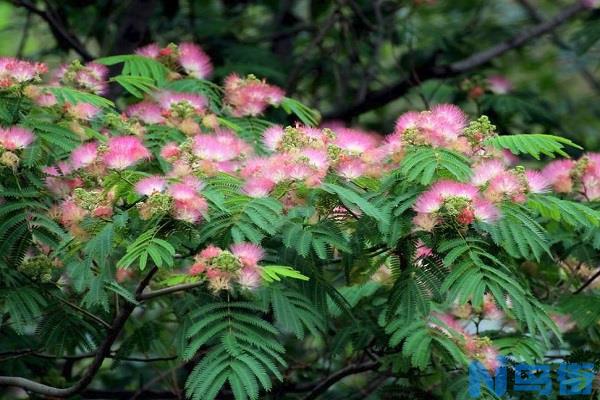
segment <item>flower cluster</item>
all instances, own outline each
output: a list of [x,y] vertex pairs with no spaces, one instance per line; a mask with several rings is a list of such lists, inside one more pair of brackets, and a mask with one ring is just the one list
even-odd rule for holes
[[153,43],[136,50],[136,54],[158,60],[174,71],[181,70],[188,75],[198,79],[204,79],[210,76],[213,70],[213,66],[209,57],[197,44],[185,42],[178,45],[171,44],[166,47],[162,48],[157,44]]
[[498,358],[499,354],[498,350],[494,347],[491,340],[487,337],[471,333],[467,330],[463,324],[450,313],[433,313],[429,326],[434,329],[438,330],[450,338],[456,341],[470,359],[474,359],[480,361],[486,369],[493,373],[499,366]]
[[9,89],[15,86],[33,82],[37,82],[41,80],[41,75],[48,71],[45,64],[39,63],[34,63],[9,57],[0,57],[0,90]]
[[57,69],[54,75],[52,83],[56,85],[62,84],[71,87],[96,94],[105,94],[108,89],[107,77],[109,72],[107,67],[101,64],[91,62],[83,64],[77,60],[69,64],[66,64]]
[[225,95],[225,101],[231,109],[232,115],[239,117],[248,116],[256,116],[262,114],[269,105],[279,106],[284,96],[284,91],[280,88],[276,86],[268,84],[263,80],[259,80],[253,75],[249,75],[245,78],[241,78],[236,74],[231,74],[226,78],[224,83]]
[[576,161],[570,159],[556,160],[548,163],[542,171],[542,174],[552,187],[553,190],[558,193],[572,194],[581,199],[588,201],[600,200],[600,153],[587,153]]
[[35,139],[34,133],[24,128],[15,126],[4,129],[0,128],[0,164],[13,168],[16,168],[20,160],[16,152],[29,146]]
[[264,257],[264,252],[262,248],[256,245],[249,243],[238,243],[231,246],[229,250],[224,250],[215,246],[209,246],[196,255],[195,262],[189,269],[189,274],[195,276],[200,275],[206,278],[211,289],[216,292],[223,290],[232,290],[235,283],[242,289],[255,289],[261,284],[261,277],[260,268],[258,264]]
[[147,196],[146,200],[137,204],[141,219],[148,219],[157,214],[164,214],[168,212],[176,219],[192,223],[196,223],[200,221],[203,214],[207,211],[208,205],[205,199],[200,193],[202,186],[202,182],[192,176],[188,176],[183,178],[179,181],[168,183],[165,178],[158,176],[152,176],[140,180],[135,186],[136,192],[141,195]]
[[436,226],[444,222],[454,222],[460,225],[468,225],[472,223],[476,220],[480,221],[489,222],[493,221],[498,218],[499,212],[492,202],[484,198],[482,194],[475,185],[446,180],[437,182],[433,185],[417,199],[414,208],[417,213],[413,221],[416,227],[423,230],[430,231]]

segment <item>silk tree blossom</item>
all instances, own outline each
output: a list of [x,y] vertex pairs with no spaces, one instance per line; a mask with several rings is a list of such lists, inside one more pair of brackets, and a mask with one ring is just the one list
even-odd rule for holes
[[549,163],[543,168],[542,172],[543,176],[547,179],[555,192],[560,193],[570,193],[573,189],[574,183],[572,173],[575,166],[575,161],[566,159],[564,160],[556,160]]
[[242,242],[232,245],[229,250],[224,250],[211,244],[196,255],[194,259],[194,264],[188,269],[188,273],[193,276],[200,276],[205,278],[208,282],[209,288],[214,292],[218,292],[224,290],[232,290],[235,285],[242,289],[253,290],[259,287],[262,280],[258,263],[264,256],[264,251],[261,247],[254,244]]
[[467,123],[467,116],[459,107],[449,104],[442,104],[432,107],[431,111],[415,112],[411,111],[402,115],[397,119],[395,131],[396,134],[402,135],[404,141],[411,144],[430,145],[436,147],[449,147],[455,145]]
[[247,180],[242,187],[242,191],[249,196],[258,198],[263,197],[267,197],[276,185],[271,179],[264,177],[257,176],[259,177],[252,177]]
[[230,247],[231,252],[240,259],[244,266],[253,267],[257,265],[264,257],[264,250],[260,246],[250,243],[243,242],[245,243],[238,243],[231,246]]
[[204,79],[210,76],[213,70],[213,67],[209,57],[199,46],[193,43],[181,43],[178,48],[179,52],[179,56],[178,59],[180,64],[187,74],[198,79]]
[[354,158],[349,158],[340,161],[336,167],[336,172],[341,176],[345,178],[350,180],[358,178],[364,175],[367,169],[367,165],[362,160]]
[[585,161],[581,178],[582,191],[583,195],[587,200],[592,201],[600,199],[600,153],[589,153],[584,156]]
[[41,80],[41,75],[48,71],[45,64],[38,63],[34,63],[10,57],[0,57],[0,90],[4,88],[8,88],[14,85]]
[[487,78],[488,85],[490,90],[494,93],[499,94],[504,94],[508,93],[512,90],[513,86],[511,81],[504,76],[500,75],[492,75]]
[[146,57],[154,59],[158,58],[160,55],[161,50],[160,46],[156,43],[152,43],[135,50],[135,54]]
[[88,103],[79,103],[74,105],[70,104],[65,104],[65,110],[67,114],[74,118],[78,120],[85,121],[89,121],[96,117],[101,112],[100,108]]
[[143,122],[147,124],[161,124],[165,122],[165,118],[162,114],[163,111],[159,105],[155,103],[148,101],[143,101],[138,103],[127,106],[126,112],[127,116],[137,118]]
[[7,150],[18,150],[23,149],[29,146],[35,139],[34,134],[28,129],[16,126],[15,126],[4,129],[0,129],[0,146]]
[[72,151],[71,156],[71,164],[73,169],[77,169],[86,167],[96,161],[98,156],[98,146],[96,142],[90,142],[81,145]]
[[101,95],[106,93],[108,89],[108,84],[107,80],[109,71],[107,67],[101,64],[91,62],[83,64],[77,60],[70,64],[66,64],[57,69],[51,83],[54,85],[62,84],[74,87],[79,90],[87,91],[96,94]]
[[195,136],[192,146],[192,153],[199,158],[215,161],[227,161],[232,160],[251,151],[251,147],[246,142],[238,137],[231,131],[223,129],[219,129],[213,134],[209,135],[203,134]]
[[131,166],[142,160],[151,158],[151,153],[143,144],[140,138],[133,136],[117,136],[109,138],[107,145],[107,150],[103,155],[103,160],[108,168],[113,169],[121,170]]
[[141,195],[150,196],[155,193],[159,193],[164,191],[166,187],[166,181],[163,177],[157,176],[150,176],[142,179],[136,183],[135,188],[136,192]]
[[495,159],[485,160],[481,162],[473,167],[473,175],[471,181],[475,186],[481,186],[486,185],[489,181],[505,171],[506,167],[502,161]]
[[550,188],[550,183],[542,173],[538,171],[528,170],[524,173],[526,178],[528,187],[530,193],[536,193],[536,194],[549,192]]
[[425,192],[418,197],[413,208],[418,213],[413,222],[420,228],[426,230],[430,230],[440,222],[437,216],[454,218],[459,224],[467,225],[477,220],[488,222],[495,220],[499,215],[494,205],[481,197],[476,186],[469,184],[445,180],[437,182],[433,185]]
[[224,83],[225,95],[225,101],[229,106],[233,115],[238,117],[247,116],[256,116],[262,114],[269,105],[279,105],[284,97],[284,91],[280,88],[276,86],[267,84],[264,80],[258,80],[254,75],[249,75],[245,78],[241,78],[236,74],[231,74],[226,78]]
[[273,125],[265,130],[262,135],[263,141],[265,145],[269,150],[274,151],[278,148],[284,135],[284,130],[282,126],[278,125]]
[[382,140],[374,134],[365,132],[359,130],[346,128],[339,128],[334,131],[336,136],[334,142],[335,145],[342,149],[352,153],[360,154],[368,150],[375,148]]
[[156,96],[159,104],[165,112],[174,114],[178,117],[182,118],[187,116],[191,113],[195,113],[200,114],[207,108],[208,102],[204,96],[192,93],[184,93],[169,91],[162,91]]

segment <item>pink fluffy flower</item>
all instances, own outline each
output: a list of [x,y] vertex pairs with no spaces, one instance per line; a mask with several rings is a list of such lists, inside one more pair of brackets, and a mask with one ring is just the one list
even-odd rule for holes
[[166,184],[165,179],[159,176],[151,176],[141,180],[136,183],[135,188],[136,192],[142,195],[150,196],[154,193],[159,193],[165,190]]
[[335,130],[336,136],[334,143],[335,145],[352,153],[362,153],[377,146],[380,143],[381,139],[373,134],[354,129],[344,128]]
[[195,112],[200,113],[207,107],[208,103],[207,99],[203,96],[198,94],[190,93],[184,93],[176,92],[164,91],[158,94],[157,98],[160,105],[164,110],[171,110],[175,106],[183,104],[188,106],[192,108]]
[[420,119],[420,113],[415,111],[410,111],[403,114],[396,120],[395,127],[395,133],[403,134],[405,130],[418,127]]
[[259,287],[261,282],[261,277],[259,271],[255,268],[250,268],[246,267],[241,269],[238,273],[237,281],[239,285],[244,289],[253,290]]
[[160,52],[161,50],[159,45],[155,43],[152,43],[135,50],[135,54],[150,58],[156,59],[160,56]]
[[494,75],[487,78],[488,85],[491,91],[497,94],[506,94],[512,90],[512,83],[505,77],[501,75]]
[[94,142],[90,142],[81,145],[72,151],[71,156],[71,164],[75,170],[77,169],[85,167],[93,163],[97,159],[98,153],[98,145]]
[[162,113],[162,109],[158,104],[148,101],[144,101],[139,103],[133,104],[127,107],[126,114],[130,117],[135,117],[145,123],[150,124],[159,124],[164,123],[165,119]]
[[260,246],[250,243],[243,242],[245,243],[240,243],[234,244],[230,246],[231,252],[238,257],[239,257],[243,265],[247,267],[253,267],[257,265],[259,261],[264,258],[264,250]]
[[339,162],[336,168],[338,174],[343,177],[347,179],[355,179],[359,177],[364,175],[367,169],[367,165],[363,161],[359,159],[347,159]]
[[87,103],[79,103],[75,105],[69,105],[66,107],[67,113],[78,120],[87,121],[91,120],[99,114],[101,110],[97,107],[91,104]]
[[195,136],[192,147],[192,151],[194,155],[200,158],[215,161],[227,161],[232,160],[250,151],[250,146],[244,141],[238,137],[232,132],[228,130],[221,129],[210,135],[203,134]]
[[60,220],[61,224],[67,227],[70,227],[80,222],[86,215],[86,211],[80,207],[72,199],[68,199],[64,201],[60,204],[61,215]]
[[225,80],[224,86],[225,88],[225,101],[231,108],[233,115],[238,117],[247,116],[256,116],[262,114],[268,105],[278,105],[283,99],[284,95],[284,91],[280,88],[276,86],[267,84],[264,80],[260,80],[250,76],[244,79],[235,74],[231,74]]
[[274,125],[266,129],[263,133],[263,142],[265,143],[266,147],[273,151],[275,151],[279,145],[284,135],[284,131],[282,126],[278,125]]
[[584,170],[581,178],[583,194],[587,200],[592,201],[600,199],[600,153],[589,153],[584,156],[587,160],[587,164]]
[[168,160],[172,159],[176,159],[180,156],[181,152],[181,151],[177,143],[173,142],[169,142],[161,149],[160,156]]
[[262,177],[250,177],[245,183],[242,189],[242,191],[251,197],[264,197],[268,196],[275,185],[275,182],[274,182],[268,178]]
[[206,53],[198,46],[192,43],[181,43],[179,46],[179,62],[188,75],[192,76],[199,79],[205,79],[212,73],[213,69],[210,59]]
[[531,193],[544,193],[548,191],[550,186],[550,182],[546,178],[541,172],[529,170],[525,172],[525,176],[527,180],[528,188]]
[[108,167],[108,168],[122,170],[134,164],[143,159],[148,159],[152,156],[148,149],[144,146],[139,138],[134,136],[117,136],[109,139],[107,144],[108,150],[103,156],[103,160]]
[[396,128],[395,133],[402,135],[409,129],[415,129],[417,133],[417,137],[412,137],[409,139],[421,144],[428,144],[434,146],[450,146],[457,140],[465,127],[467,122],[467,115],[458,107],[451,104],[441,104],[435,106],[429,111],[425,111],[420,113],[414,112],[408,112],[400,116],[396,122]]
[[474,185],[478,186],[482,186],[488,183],[489,181],[505,171],[505,166],[503,162],[499,160],[493,159],[491,160],[484,161],[476,165],[473,169],[473,176],[471,181]]
[[10,57],[0,57],[0,88],[5,87],[9,87],[13,85],[40,79],[40,75],[46,72],[47,68],[44,64],[38,63],[32,63],[14,58]]
[[429,190],[419,196],[417,199],[414,207],[415,211],[422,213],[430,213],[438,211],[446,199],[453,197],[461,197],[471,201],[478,196],[478,191],[476,187],[470,184],[446,180],[437,182],[429,188]]
[[495,221],[499,218],[500,214],[498,209],[489,201],[480,198],[476,198],[473,202],[473,206],[474,218],[480,221],[487,222],[491,222]]
[[485,192],[485,196],[486,198],[495,202],[500,201],[505,197],[513,197],[522,192],[522,188],[520,180],[513,173],[506,171],[497,175],[490,180],[489,185]]
[[191,223],[198,223],[202,218],[208,208],[208,204],[204,198],[199,195],[197,195],[192,198],[184,201],[180,200],[175,200],[173,208],[173,217],[176,219]]
[[34,141],[35,137],[31,131],[27,129],[15,126],[4,129],[0,129],[0,146],[8,150],[14,150],[26,148],[28,146]]
[[198,254],[199,259],[211,259],[218,256],[222,253],[223,250],[213,245],[209,245]]
[[554,191],[558,193],[570,193],[573,189],[573,180],[571,176],[571,172],[575,166],[575,162],[571,160],[555,160],[546,165],[542,172],[543,175],[552,186]]

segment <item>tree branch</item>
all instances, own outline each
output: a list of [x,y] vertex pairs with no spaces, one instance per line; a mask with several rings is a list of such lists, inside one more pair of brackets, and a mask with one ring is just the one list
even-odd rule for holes
[[301,400],[313,400],[325,392],[333,385],[344,378],[351,375],[368,371],[375,369],[381,364],[376,361],[372,362],[368,362],[360,364],[352,364],[332,374],[326,378],[317,385]]
[[585,283],[572,293],[574,294],[578,294],[581,292],[595,281],[600,275],[600,268],[596,273],[591,276]]
[[385,88],[367,93],[362,100],[348,107],[325,114],[324,119],[340,119],[347,120],[368,111],[381,107],[402,96],[415,85],[412,77],[417,77],[419,82],[435,78],[450,78],[472,70],[485,64],[511,50],[521,47],[531,41],[553,30],[579,13],[587,9],[582,2],[579,1],[565,8],[553,17],[519,33],[500,43],[456,62],[441,66],[431,66],[430,62],[426,62],[409,76]]
[[[96,351],[92,362],[80,380],[73,385],[67,388],[58,388],[39,383],[25,378],[8,376],[0,376],[0,386],[15,386],[30,391],[44,395],[54,397],[67,397],[72,396],[84,390],[91,382],[100,368],[104,360],[111,352],[111,347],[119,335],[124,325],[136,306],[135,304],[127,302],[123,306],[108,329],[105,338]],[[158,270],[155,266],[144,278],[139,284],[135,292],[135,297],[138,301],[143,291]]]
[[140,300],[148,300],[160,296],[197,287],[201,286],[205,282],[195,282],[192,283],[177,285],[165,288],[144,293],[140,295]]
[[78,38],[69,32],[62,22],[57,19],[51,12],[40,9],[30,2],[26,0],[12,0],[12,2],[15,6],[22,7],[39,16],[48,23],[55,38],[62,44],[69,48],[71,48],[81,56],[85,61],[89,61],[94,58],[88,51]]

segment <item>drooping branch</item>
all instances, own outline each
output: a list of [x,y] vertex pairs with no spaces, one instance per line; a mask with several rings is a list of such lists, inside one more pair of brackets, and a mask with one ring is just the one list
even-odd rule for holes
[[68,30],[56,15],[49,10],[43,10],[37,7],[32,3],[26,0],[12,0],[12,3],[16,6],[25,8],[32,13],[37,15],[47,22],[55,38],[64,46],[72,49],[80,55],[84,60],[89,61],[94,58],[77,37],[70,32]]
[[[539,23],[543,22],[545,19],[536,6],[529,1],[531,0],[517,0],[533,21]],[[591,71],[584,65],[579,65],[578,70],[581,76],[588,84],[591,88],[599,92],[600,92],[600,82],[596,79]],[[560,37],[556,32],[553,32],[552,39],[555,45],[561,49],[571,51],[573,50],[571,46],[563,40]]]
[[359,364],[352,364],[330,375],[314,387],[302,400],[313,400],[325,392],[333,385],[342,379],[348,376],[376,369],[381,364],[377,361],[368,362]]
[[140,295],[140,300],[148,300],[156,297],[165,295],[176,292],[190,289],[201,286],[205,282],[196,282],[192,283],[184,284],[172,286],[144,293]]
[[381,107],[403,95],[419,83],[429,79],[454,77],[470,71],[487,63],[511,50],[516,49],[543,35],[552,31],[579,13],[587,9],[580,1],[566,7],[552,18],[544,21],[517,34],[508,39],[493,46],[456,62],[447,65],[433,66],[428,62],[419,67],[408,76],[387,87],[367,93],[361,101],[350,106],[325,114],[324,119],[338,119],[347,120],[368,111]]
[[[99,370],[103,362],[111,352],[111,347],[119,335],[126,322],[137,305],[127,302],[122,307],[107,330],[105,338],[95,352],[94,359],[80,380],[73,385],[67,388],[58,388],[39,383],[22,377],[0,376],[0,386],[13,386],[44,395],[54,397],[69,397],[81,392],[90,384]],[[136,300],[140,300],[140,296],[155,274],[158,270],[155,266],[144,278],[138,285],[135,294]]]

